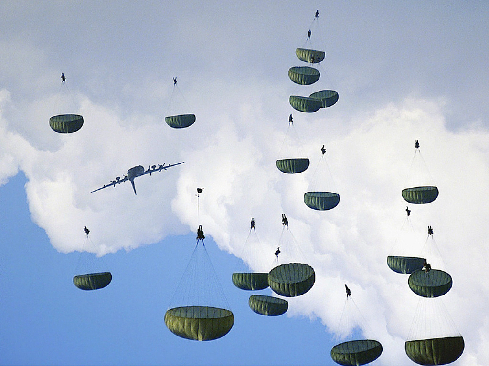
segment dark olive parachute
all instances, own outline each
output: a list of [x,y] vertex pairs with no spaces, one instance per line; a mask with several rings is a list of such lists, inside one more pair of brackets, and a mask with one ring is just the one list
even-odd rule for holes
[[309,163],[309,159],[307,158],[295,158],[293,159],[281,159],[276,161],[276,165],[279,170],[284,173],[301,173],[308,169]]
[[82,116],[77,114],[60,114],[62,115],[57,115],[50,118],[49,123],[51,127],[55,132],[62,133],[72,133],[77,131],[83,126],[84,120]]
[[196,120],[196,118],[194,114],[183,114],[179,115],[169,116],[165,117],[165,121],[170,127],[178,129],[183,128],[185,128],[191,126]]
[[297,48],[296,50],[296,54],[299,59],[299,60],[310,63],[318,63],[324,60],[325,56],[325,52],[317,50],[301,48]]
[[336,193],[326,192],[308,192],[304,194],[304,203],[309,207],[316,210],[329,210],[335,207],[339,204],[340,200],[340,195]]
[[435,338],[427,339],[405,341],[405,351],[408,357],[414,362],[420,365],[443,365],[451,363],[458,359],[464,351],[464,340],[462,336],[456,336],[452,337]]
[[415,257],[393,256],[387,256],[387,264],[394,272],[404,274],[410,274],[417,270],[421,270],[426,262],[425,258]]
[[409,275],[408,284],[412,291],[419,296],[431,298],[444,295],[452,288],[452,279],[449,274],[440,270],[432,269],[428,271],[418,270]]
[[321,100],[322,104],[321,108],[326,108],[331,106],[335,104],[339,99],[339,93],[333,90],[324,90],[316,92],[310,94],[309,98],[317,99]]
[[186,339],[202,341],[213,340],[221,337],[225,335],[230,331],[234,324],[234,314],[229,310],[219,308],[204,306],[183,306],[169,309],[165,314],[164,321],[169,330],[176,335]]
[[374,340],[370,340],[355,340],[341,343],[333,347],[330,352],[332,360],[342,365],[363,365],[371,362],[378,358],[382,354],[383,348],[380,342]]
[[237,287],[244,290],[260,290],[264,289],[268,287],[268,273],[233,273],[232,278],[233,284]]
[[282,315],[287,311],[288,307],[288,302],[284,299],[266,295],[251,295],[249,299],[249,305],[252,310],[256,313],[261,315],[274,316]]
[[310,85],[318,81],[320,77],[320,73],[317,69],[307,66],[296,66],[289,68],[288,73],[289,79],[295,83],[302,85]]
[[112,276],[110,272],[102,272],[100,273],[94,273],[74,276],[73,281],[74,285],[79,288],[83,290],[94,290],[103,288],[107,286],[112,280]]
[[414,204],[424,204],[433,202],[438,196],[439,192],[436,186],[418,186],[420,187],[407,188],[402,190],[402,196],[406,202]]
[[307,264],[295,263],[289,263],[277,266],[270,271],[268,275],[268,280],[270,288],[276,293],[283,296],[292,297],[302,295],[309,291],[315,282],[315,272],[313,268]]
[[289,102],[292,107],[297,110],[301,112],[305,112],[310,113],[318,111],[322,106],[322,101],[318,99],[307,97],[297,96],[293,95],[289,97]]

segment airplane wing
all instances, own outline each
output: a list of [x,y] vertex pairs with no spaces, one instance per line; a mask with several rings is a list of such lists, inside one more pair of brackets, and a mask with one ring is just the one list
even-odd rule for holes
[[158,166],[154,165],[149,167],[148,168],[143,174],[140,175],[150,174],[154,172],[159,172],[163,170],[165,170],[171,167],[179,165],[185,163],[183,162],[174,163],[174,164],[167,165],[164,163],[161,165],[160,163]]
[[128,180],[128,179],[127,175],[122,178],[123,179],[118,179],[114,180],[109,183],[104,185],[104,186],[99,188],[92,191],[90,192],[93,193],[95,192],[111,186],[115,187],[116,184],[122,183]]

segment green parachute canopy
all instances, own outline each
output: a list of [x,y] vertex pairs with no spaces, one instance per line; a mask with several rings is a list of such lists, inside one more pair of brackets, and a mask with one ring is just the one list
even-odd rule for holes
[[307,264],[297,263],[289,263],[277,266],[270,271],[268,275],[268,280],[270,288],[276,293],[283,296],[292,297],[302,295],[309,291],[315,282],[315,272],[313,268]]
[[410,274],[417,270],[421,270],[426,262],[425,258],[416,257],[394,256],[387,256],[387,264],[394,272],[404,274]]
[[431,298],[444,295],[452,288],[452,279],[449,274],[441,270],[432,269],[428,271],[418,270],[409,275],[408,284],[412,291],[419,296]]
[[261,315],[274,316],[282,315],[287,311],[288,307],[288,302],[284,299],[266,295],[251,295],[249,299],[249,305],[252,310],[256,313]]
[[268,273],[233,273],[232,278],[233,284],[237,287],[244,290],[260,290],[264,289],[268,287]]
[[318,99],[307,97],[297,96],[293,95],[289,97],[289,102],[292,107],[297,110],[301,112],[305,112],[310,113],[318,111],[322,106],[322,101]]
[[402,196],[406,202],[414,204],[424,204],[433,202],[438,196],[439,192],[436,186],[418,186],[420,187],[407,188],[402,190]]
[[318,63],[324,60],[325,56],[325,52],[317,50],[301,48],[297,48],[296,50],[296,54],[299,59],[299,60],[310,63]]
[[323,90],[321,91],[315,92],[309,95],[310,98],[317,99],[321,100],[322,106],[320,107],[325,108],[332,106],[339,100],[339,93],[333,90]]
[[183,306],[169,309],[165,314],[164,321],[169,330],[176,335],[186,339],[202,341],[213,340],[221,337],[225,335],[230,331],[234,324],[234,314],[229,310],[219,308],[204,306]]
[[94,273],[74,276],[73,281],[74,285],[79,288],[83,290],[94,290],[103,288],[107,286],[112,280],[112,276],[110,272],[102,272],[100,273]]
[[289,158],[291,159],[284,159],[276,160],[276,165],[279,170],[284,173],[301,173],[308,169],[309,163],[309,159],[307,158],[293,158],[295,159]]
[[50,118],[49,123],[51,127],[55,132],[62,133],[72,133],[77,131],[83,126],[84,120],[82,116],[77,114],[60,114],[62,115],[57,115]]
[[288,73],[289,79],[295,83],[302,85],[310,85],[318,81],[320,77],[320,73],[317,69],[307,66],[296,66],[289,68]]
[[332,348],[330,353],[332,360],[341,365],[363,365],[371,362],[378,358],[382,354],[383,348],[380,342],[373,340],[365,339],[367,340],[356,340],[344,342],[337,345]]
[[169,116],[165,117],[165,121],[170,127],[178,129],[183,128],[185,128],[191,126],[196,120],[196,118],[194,114],[183,114],[179,115]]
[[420,365],[443,365],[451,363],[458,359],[464,351],[464,340],[462,336],[456,336],[452,337],[448,337],[416,340],[405,341],[405,351],[408,357],[414,362]]
[[326,192],[308,192],[304,194],[304,202],[309,208],[317,210],[329,210],[335,207],[339,204],[340,200],[340,195],[336,193]]

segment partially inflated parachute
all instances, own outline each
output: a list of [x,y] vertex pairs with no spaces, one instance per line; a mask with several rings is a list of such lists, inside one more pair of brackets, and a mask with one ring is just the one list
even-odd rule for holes
[[297,263],[290,263],[277,266],[270,271],[268,275],[268,280],[270,288],[276,293],[283,296],[292,297],[302,295],[309,291],[314,284],[315,280],[315,272],[313,268],[307,264]]
[[232,278],[233,284],[237,287],[244,290],[260,290],[264,289],[268,287],[268,273],[262,273],[256,272],[258,273],[233,273]]
[[288,72],[289,79],[295,83],[302,85],[310,85],[318,81],[320,77],[320,73],[317,69],[307,66],[296,66],[290,68]]
[[415,340],[405,341],[405,351],[408,357],[414,362],[420,365],[443,365],[451,363],[458,359],[463,352],[465,344],[462,336],[456,336],[452,337],[445,337]]
[[261,315],[274,316],[282,315],[287,311],[288,307],[288,302],[284,299],[266,295],[251,295],[249,299],[249,305],[252,310],[256,313]]
[[110,272],[102,272],[100,273],[94,273],[74,276],[73,281],[74,285],[79,288],[83,290],[94,290],[103,288],[107,286],[112,280],[112,276]]
[[307,158],[290,158],[288,159],[282,159],[276,160],[276,165],[279,170],[284,173],[301,173],[308,169],[309,163],[309,159]]
[[301,112],[305,112],[310,113],[318,111],[322,106],[322,101],[319,99],[312,98],[308,97],[298,96],[293,95],[289,97],[289,102],[292,107],[297,110]]
[[373,340],[365,339],[367,340],[355,340],[341,343],[333,347],[330,353],[333,360],[337,363],[343,365],[363,365],[371,362],[378,358],[382,354],[383,348],[380,342]]
[[323,90],[316,92],[312,93],[309,97],[315,99],[321,100],[322,105],[321,106],[322,108],[326,108],[331,106],[335,104],[339,99],[339,93],[333,90]]
[[402,190],[402,196],[406,202],[416,204],[421,204],[430,203],[434,201],[437,197],[439,193],[437,186],[418,186],[420,187],[407,188]]
[[394,256],[387,256],[387,264],[394,272],[404,274],[410,274],[417,270],[421,270],[426,262],[425,258],[416,257]]
[[184,306],[170,309],[166,312],[164,319],[166,325],[171,332],[180,337],[192,340],[204,341],[217,339],[227,334],[233,326],[234,322],[234,314],[229,310],[206,306]]
[[296,54],[299,59],[299,60],[310,63],[318,63],[324,60],[325,56],[325,52],[323,51],[316,50],[312,49],[301,48],[297,48],[296,50]]
[[452,279],[449,274],[441,270],[432,269],[428,271],[422,270],[414,271],[409,277],[408,284],[412,291],[419,296],[432,298],[444,295],[452,288]]
[[178,115],[170,116],[165,117],[165,121],[170,127],[178,129],[183,128],[185,128],[191,126],[196,120],[196,118],[194,114],[182,114]]
[[338,193],[326,192],[306,192],[304,195],[304,203],[309,207],[316,210],[329,210],[335,207],[339,204],[340,200],[340,196]]
[[56,115],[50,118],[49,122],[50,126],[55,132],[62,133],[72,133],[77,131],[83,126],[84,120],[82,116],[77,114],[59,114],[61,115]]

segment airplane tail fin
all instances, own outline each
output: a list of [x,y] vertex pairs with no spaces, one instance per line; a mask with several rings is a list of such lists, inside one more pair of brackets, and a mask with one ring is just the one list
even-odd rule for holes
[[135,194],[137,195],[134,181],[132,180],[131,179],[131,183]]

